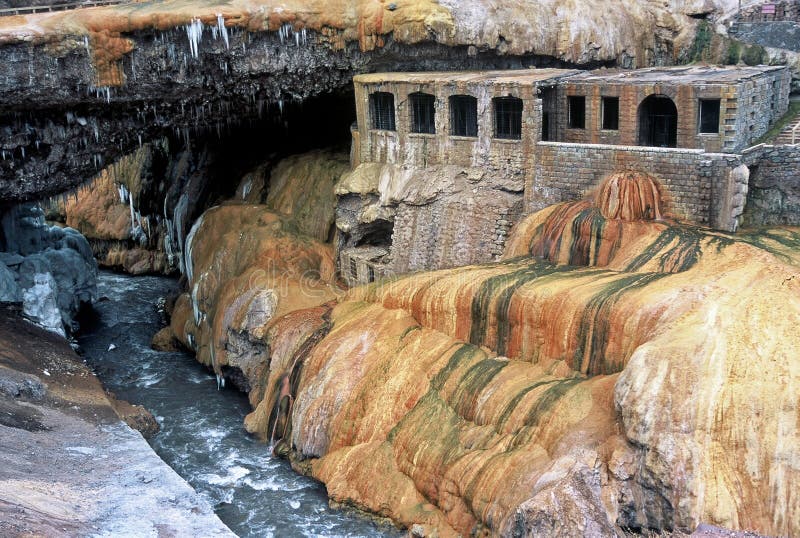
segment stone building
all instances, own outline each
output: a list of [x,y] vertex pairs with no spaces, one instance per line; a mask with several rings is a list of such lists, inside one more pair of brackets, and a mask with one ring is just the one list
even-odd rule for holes
[[790,71],[782,67],[727,67],[685,66],[634,70],[577,71],[554,69],[531,69],[515,71],[367,74],[354,78],[357,122],[353,128],[352,171],[339,182],[337,218],[339,255],[343,275],[352,285],[388,274],[465,265],[491,260],[501,253],[509,230],[520,216],[555,203],[579,199],[591,192],[607,174],[620,170],[640,170],[659,178],[667,216],[723,230],[735,230],[744,208],[751,166],[756,168],[763,151],[751,145],[788,109]]

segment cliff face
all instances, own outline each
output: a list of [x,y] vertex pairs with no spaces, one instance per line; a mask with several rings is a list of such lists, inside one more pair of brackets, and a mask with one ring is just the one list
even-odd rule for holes
[[354,73],[375,70],[484,68],[547,64],[640,66],[673,63],[691,43],[697,21],[688,15],[718,11],[721,5],[678,0],[669,3],[574,0],[570,2],[435,2],[427,0],[403,0],[391,3],[338,1],[284,2],[239,0],[223,4],[186,5],[180,2],[142,3],[0,19],[0,37],[6,76],[0,79],[0,200],[21,200],[62,191],[83,182],[105,164],[147,142],[168,133],[180,133],[184,142],[260,115],[279,115],[285,101],[304,99],[348,86]]
[[[771,534],[799,533],[800,509],[794,490],[800,453],[796,427],[800,368],[794,328],[800,319],[798,230],[778,230],[737,238],[663,221],[645,220],[658,216],[658,187],[648,178],[623,175],[610,179],[595,201],[558,205],[531,216],[516,227],[503,262],[413,275],[352,290],[338,305],[297,312],[275,321],[266,335],[270,360],[258,382],[265,395],[247,421],[247,428],[278,443],[278,452],[292,452],[295,464],[324,482],[333,498],[408,525],[419,524],[447,533],[487,533],[565,536],[618,534],[621,527],[690,530],[701,522]],[[286,391],[287,380],[295,399],[290,411],[275,405]]]

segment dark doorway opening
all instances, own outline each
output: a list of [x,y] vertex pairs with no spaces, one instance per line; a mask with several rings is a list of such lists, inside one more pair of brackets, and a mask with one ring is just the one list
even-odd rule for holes
[[639,145],[644,146],[667,147],[677,147],[677,109],[673,101],[668,97],[661,95],[651,95],[644,100],[639,107],[638,117],[639,121]]

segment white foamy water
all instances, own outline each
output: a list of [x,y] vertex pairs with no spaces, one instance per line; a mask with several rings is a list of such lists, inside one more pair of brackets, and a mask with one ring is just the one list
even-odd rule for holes
[[[329,508],[324,488],[319,483],[295,473],[285,461],[273,458],[268,446],[248,436],[241,423],[250,409],[246,397],[232,389],[217,390],[216,379],[187,353],[157,353],[149,348],[150,339],[160,327],[160,320],[155,308],[156,300],[176,287],[172,280],[159,277],[131,277],[103,272],[99,280],[99,293],[111,299],[96,304],[101,320],[79,340],[89,363],[96,371],[105,385],[121,398],[144,406],[156,416],[162,431],[150,441],[156,452],[214,506],[219,517],[237,534],[244,537],[349,537],[402,536],[397,530],[377,526],[371,521]],[[114,350],[107,351],[112,342],[118,347]]]

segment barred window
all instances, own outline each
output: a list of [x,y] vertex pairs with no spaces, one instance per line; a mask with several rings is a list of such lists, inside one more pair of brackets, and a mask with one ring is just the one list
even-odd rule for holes
[[456,95],[450,97],[449,101],[450,107],[451,135],[458,136],[476,137],[478,133],[477,114],[477,98],[466,95]]
[[619,97],[603,97],[601,105],[602,107],[602,130],[618,130],[619,122]]
[[435,134],[435,96],[425,93],[417,92],[409,95],[409,102],[411,114],[411,133],[418,133]]
[[721,99],[701,99],[699,102],[699,132],[707,134],[716,134],[719,132],[720,110]]
[[395,119],[394,94],[386,92],[375,92],[370,95],[370,113],[372,121],[372,128],[374,129],[395,131]]
[[575,129],[585,129],[585,96],[568,96],[568,127]]
[[495,138],[506,139],[521,139],[522,119],[523,101],[517,97],[499,97],[493,99],[494,111]]

